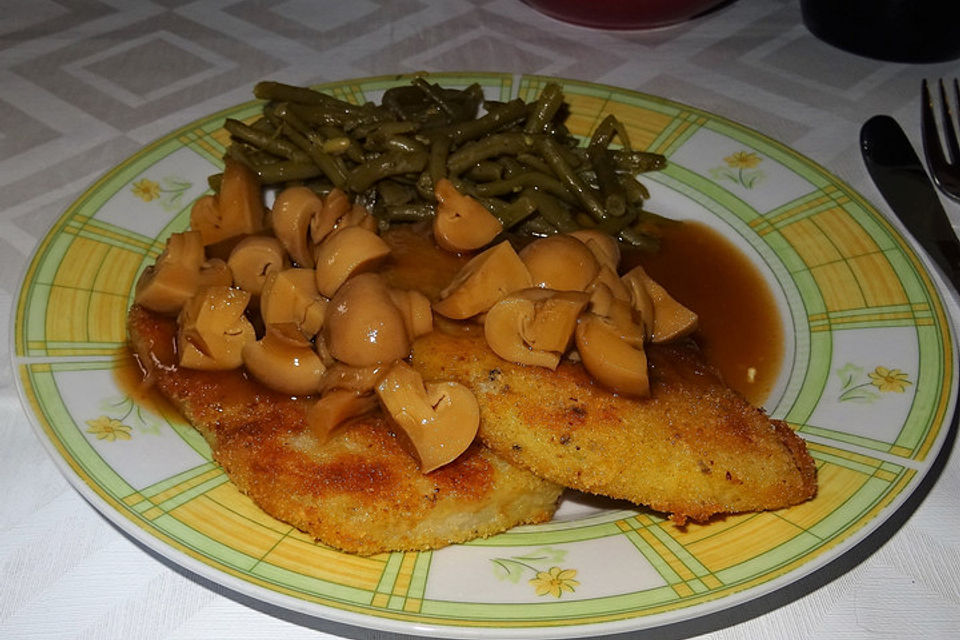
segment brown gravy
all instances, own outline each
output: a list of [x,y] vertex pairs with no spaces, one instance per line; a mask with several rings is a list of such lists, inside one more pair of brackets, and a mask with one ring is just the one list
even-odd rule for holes
[[[621,267],[626,270],[639,263],[679,301],[699,314],[700,326],[695,337],[708,361],[719,369],[725,381],[758,407],[769,395],[778,376],[783,354],[783,333],[775,301],[768,286],[757,269],[741,251],[717,232],[700,223],[686,222],[666,228],[658,253],[625,256]],[[394,254],[382,271],[392,286],[418,288],[434,299],[467,259],[437,249],[423,229],[404,226],[386,235]],[[119,353],[115,376],[120,388],[141,406],[174,419],[180,414],[156,389],[143,379],[143,369],[128,348]]]
[[767,399],[778,377],[783,356],[784,335],[776,302],[768,285],[756,267],[739,249],[720,234],[704,224],[689,221],[665,228],[660,252],[627,258],[623,267],[629,267],[628,260],[641,263],[651,276],[666,288],[673,297],[699,315],[699,329],[695,337],[708,361],[719,369],[726,383],[744,395],[752,404],[759,406]]
[[120,390],[141,407],[170,420],[186,422],[180,413],[160,391],[145,378],[144,369],[128,345],[119,350],[116,356],[116,365],[113,371],[115,380]]

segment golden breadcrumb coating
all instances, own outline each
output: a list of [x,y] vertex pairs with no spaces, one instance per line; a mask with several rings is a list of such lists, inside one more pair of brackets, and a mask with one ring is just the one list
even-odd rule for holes
[[512,364],[496,356],[486,345],[480,332],[435,332],[418,340],[413,347],[412,365],[427,379],[452,379],[472,388],[481,406],[480,439],[502,457],[556,483],[579,490],[626,500],[670,514],[679,524],[689,519],[704,521],[717,514],[779,508],[803,502],[816,493],[816,468],[803,442],[785,423],[772,420],[722,383],[715,371],[703,362],[693,344],[647,345],[652,396],[638,400],[619,396],[598,385],[579,364],[564,361],[555,372],[545,368]]

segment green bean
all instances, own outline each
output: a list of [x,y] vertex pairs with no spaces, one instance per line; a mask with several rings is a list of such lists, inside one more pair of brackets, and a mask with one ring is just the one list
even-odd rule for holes
[[[305,184],[323,194],[336,186],[346,190],[357,203],[373,210],[382,223],[428,219],[435,212],[435,183],[448,177],[457,190],[476,199],[515,232],[543,235],[582,227],[597,228],[619,236],[623,242],[651,244],[650,236],[661,222],[642,208],[649,194],[635,174],[663,167],[666,161],[662,155],[632,150],[626,127],[613,115],[606,116],[590,135],[586,145],[580,147],[565,125],[569,110],[559,83],[546,83],[536,100],[484,101],[485,115],[476,117],[484,93],[477,83],[461,90],[445,88],[418,77],[409,86],[390,88],[383,96],[382,105],[354,104],[312,89],[271,82],[258,83],[254,94],[265,101],[262,117],[250,125],[231,119],[225,126],[233,141],[225,153],[256,171],[264,184]],[[219,180],[211,176],[211,187]]]
[[551,122],[563,103],[563,95],[559,85],[551,82],[544,87],[533,109],[524,126],[524,132],[530,134],[543,133]]
[[618,236],[621,241],[643,251],[656,251],[659,247],[659,238],[642,232],[634,228],[629,227],[620,231]]
[[532,153],[521,153],[516,156],[517,161],[530,168],[543,173],[550,173],[551,170],[548,164],[540,157]]
[[643,202],[651,197],[646,187],[631,176],[620,176],[620,183],[626,195],[628,203],[634,205],[642,205]]
[[478,163],[467,170],[464,174],[466,178],[475,182],[493,182],[501,179],[504,172],[504,167],[501,163],[487,160]]
[[624,151],[630,152],[632,148],[628,134],[626,129],[620,121],[612,114],[608,114],[595,129],[588,144],[588,148],[601,148],[606,149],[611,143],[614,136],[620,139],[621,146]]
[[488,109],[488,113],[477,119],[465,121],[449,127],[445,130],[449,135],[453,143],[458,144],[477,139],[482,136],[507,127],[515,123],[526,114],[526,106],[522,100],[517,99]]
[[599,222],[607,217],[606,212],[589,186],[585,185],[562,156],[558,145],[553,139],[546,137],[537,138],[536,147],[556,175],[577,197],[590,215]]
[[293,102],[305,104],[325,104],[328,96],[309,88],[289,85],[277,82],[263,81],[256,84],[253,91],[255,97],[259,99],[280,102]]
[[556,234],[559,230],[543,217],[531,217],[522,222],[519,228],[522,233],[535,236],[546,236]]
[[300,147],[327,178],[336,186],[342,188],[346,183],[347,177],[345,167],[338,159],[323,151],[321,146],[303,136],[292,126],[287,125],[286,134],[296,145]]
[[395,151],[390,151],[369,160],[365,163],[356,167],[350,171],[347,183],[351,191],[358,193],[365,191],[377,181],[386,177],[396,176],[406,173],[419,173],[424,169],[429,159],[427,152],[416,152],[412,153]]
[[375,209],[375,215],[391,222],[413,222],[432,219],[435,214],[435,207],[431,204],[425,203],[410,204],[386,206],[381,209]]
[[451,139],[447,136],[439,135],[431,138],[430,151],[430,156],[428,164],[428,174],[430,179],[431,187],[447,176],[447,163],[449,152],[451,145]]
[[253,128],[240,121],[233,119],[226,119],[223,127],[234,137],[267,152],[299,162],[309,162],[309,157],[289,141]]
[[633,151],[615,150],[613,153],[613,158],[619,170],[628,173],[640,173],[659,170],[665,168],[667,161],[663,155],[655,153],[639,151]]
[[510,229],[527,219],[537,211],[537,206],[526,189],[512,202],[494,212],[503,225],[504,229]]
[[[325,142],[285,104],[276,106],[275,113],[281,120],[284,130],[294,143],[306,152],[335,186],[342,188],[346,181],[346,168],[342,162],[327,151],[325,147]],[[340,133],[336,128],[335,132]]]
[[551,195],[535,189],[531,189],[525,193],[534,203],[540,216],[548,222],[560,232],[572,232],[580,227],[575,221],[573,215],[555,198]]
[[625,213],[627,201],[627,196],[624,188],[615,172],[614,166],[608,154],[606,149],[598,147],[588,147],[587,155],[593,167],[600,192],[601,199],[605,210],[611,215],[619,217]]
[[452,120],[457,119],[457,113],[448,103],[442,94],[442,90],[436,85],[430,84],[423,78],[419,76],[412,79],[412,84],[420,89],[428,99],[432,102]]
[[389,179],[378,181],[377,190],[380,196],[380,201],[387,207],[399,205],[405,205],[411,202],[417,195],[416,189]]
[[474,186],[474,190],[478,195],[487,196],[500,196],[519,192],[524,188],[535,188],[540,189],[564,200],[567,204],[574,205],[578,204],[578,199],[558,180],[554,176],[534,171],[528,171],[505,179],[492,182],[479,183]]
[[515,154],[529,149],[533,143],[533,137],[520,132],[493,134],[466,144],[456,151],[450,154],[447,164],[450,174],[458,175],[470,167],[483,160],[503,154]]

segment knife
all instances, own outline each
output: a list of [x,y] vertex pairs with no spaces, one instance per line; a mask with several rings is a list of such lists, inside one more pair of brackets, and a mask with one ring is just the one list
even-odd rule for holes
[[956,289],[960,292],[960,242],[941,204],[935,189],[909,140],[897,122],[889,116],[879,114],[869,119],[861,128],[860,137],[861,151],[867,170],[890,207],[913,236],[948,278]]

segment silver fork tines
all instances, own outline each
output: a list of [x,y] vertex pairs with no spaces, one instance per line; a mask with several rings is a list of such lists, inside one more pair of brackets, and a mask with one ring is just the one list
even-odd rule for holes
[[[943,136],[949,157],[945,154],[934,113],[933,100],[926,80],[922,80],[922,136],[925,155],[936,185],[951,198],[960,201],[960,142],[954,122],[955,119],[942,78],[939,82],[941,117],[943,124]],[[953,84],[955,105],[960,111],[960,83],[955,77]],[[956,121],[960,127],[960,120]]]

